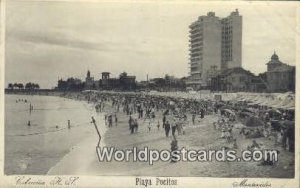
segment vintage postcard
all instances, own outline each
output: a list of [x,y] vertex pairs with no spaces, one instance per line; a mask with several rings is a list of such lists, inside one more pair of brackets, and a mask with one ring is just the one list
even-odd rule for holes
[[53,1],[32,0],[15,1],[1,1],[1,119],[1,175],[0,187],[173,187],[273,188],[278,187],[299,188],[299,83],[299,69],[299,43],[300,3],[291,1],[108,1],[59,0]]

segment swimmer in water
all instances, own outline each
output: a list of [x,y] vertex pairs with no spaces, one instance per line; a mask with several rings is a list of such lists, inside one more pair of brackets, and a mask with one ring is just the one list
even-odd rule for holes
[[70,130],[71,127],[70,120],[68,120],[68,127]]

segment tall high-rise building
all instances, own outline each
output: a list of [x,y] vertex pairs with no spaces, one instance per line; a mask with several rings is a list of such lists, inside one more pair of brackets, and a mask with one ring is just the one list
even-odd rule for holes
[[231,13],[228,17],[221,19],[222,29],[222,51],[221,68],[224,69],[237,67],[241,67],[242,63],[242,16],[240,16],[238,11],[236,8],[236,11]]
[[241,67],[242,62],[242,48],[241,50],[242,42],[242,16],[240,16],[238,10],[236,10],[227,17],[223,18],[216,17],[214,12],[208,12],[206,16],[201,16],[189,26],[190,30],[190,55],[190,76],[187,85],[197,88],[209,86],[210,78],[216,74],[222,69],[237,67]]

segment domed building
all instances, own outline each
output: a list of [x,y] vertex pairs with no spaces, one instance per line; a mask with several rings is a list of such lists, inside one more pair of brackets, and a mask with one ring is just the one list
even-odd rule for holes
[[279,67],[283,65],[283,64],[285,64],[280,61],[278,56],[274,50],[274,54],[271,56],[271,60],[267,63],[267,71],[271,71],[277,67]]
[[269,92],[280,92],[295,91],[295,66],[291,66],[287,64],[283,63],[279,60],[279,56],[278,56],[275,51],[274,53],[271,57],[270,61],[267,64],[267,70],[266,74],[268,89]]

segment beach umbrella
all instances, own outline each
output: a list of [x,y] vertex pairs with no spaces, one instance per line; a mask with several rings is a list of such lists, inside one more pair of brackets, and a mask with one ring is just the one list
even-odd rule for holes
[[281,100],[277,99],[276,100],[270,101],[268,105],[269,106],[271,107],[278,104],[282,102]]
[[281,112],[277,109],[272,109],[268,110],[269,114],[276,115],[277,116],[281,115]]
[[255,113],[253,109],[249,108],[246,108],[241,111],[246,112]]
[[281,107],[283,109],[294,109],[295,107],[295,101],[292,101],[287,104]]
[[286,99],[282,100],[282,101],[278,103],[273,105],[272,107],[279,108],[281,108],[289,104],[290,100],[289,99]]
[[224,111],[230,114],[235,115],[235,112],[231,111],[233,110],[228,109],[224,109]]
[[222,103],[219,107],[221,111],[222,111],[229,108],[227,105],[223,104]]
[[287,108],[287,110],[291,110],[294,111],[295,109],[295,107],[289,107],[291,108]]

